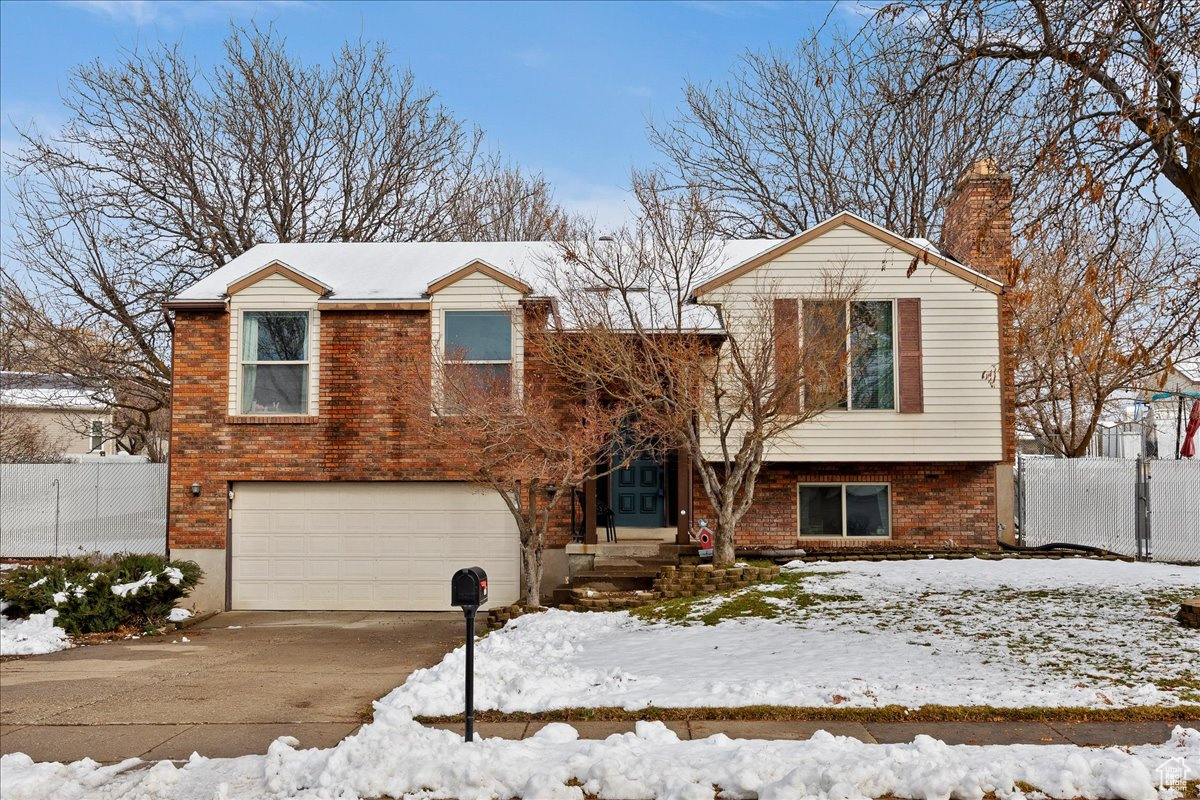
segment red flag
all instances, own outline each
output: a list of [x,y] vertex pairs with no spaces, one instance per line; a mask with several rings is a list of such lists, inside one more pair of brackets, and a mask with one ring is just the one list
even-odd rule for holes
[[1196,454],[1196,445],[1195,440],[1197,432],[1200,428],[1200,400],[1194,400],[1192,406],[1186,429],[1184,441],[1179,453],[1184,457],[1194,457]]

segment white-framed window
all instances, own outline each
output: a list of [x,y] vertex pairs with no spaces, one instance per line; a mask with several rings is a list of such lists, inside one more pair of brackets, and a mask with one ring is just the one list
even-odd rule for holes
[[103,444],[104,430],[104,421],[99,419],[90,420],[89,439],[89,451],[94,452],[100,450]]
[[241,312],[238,370],[239,389],[238,412],[244,415],[304,415],[308,413],[311,360],[309,343],[312,321],[310,312],[302,310],[277,311],[265,310],[246,310]]
[[891,536],[891,489],[888,483],[799,483],[797,489],[799,532],[801,538],[851,537],[856,538],[886,538]]
[[512,312],[505,310],[444,310],[442,319],[443,343],[442,357],[446,380],[454,383],[456,390],[482,390],[510,396],[513,390],[514,338]]
[[895,410],[898,406],[897,399],[895,317],[895,304],[893,300],[853,300],[843,304],[839,301],[809,301],[805,319],[805,333],[817,340],[828,339],[825,333],[829,325],[842,325],[845,331],[845,347],[842,357],[848,357],[845,391],[833,407],[845,410]]

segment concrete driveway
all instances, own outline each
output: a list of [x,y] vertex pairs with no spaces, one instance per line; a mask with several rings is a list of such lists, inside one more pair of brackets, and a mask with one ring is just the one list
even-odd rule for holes
[[372,702],[402,683],[413,670],[433,665],[463,640],[461,614],[344,612],[227,612],[173,635],[84,647],[0,663],[0,753],[25,752],[37,760],[67,761],[87,757],[106,762],[131,757],[185,759],[194,751],[214,757],[263,753],[276,736],[293,735],[306,747],[329,747],[357,729]]

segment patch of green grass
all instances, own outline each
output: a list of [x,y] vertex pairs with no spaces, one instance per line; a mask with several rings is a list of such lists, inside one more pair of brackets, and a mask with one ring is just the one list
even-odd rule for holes
[[803,580],[814,577],[827,577],[836,573],[785,572],[775,578],[744,588],[693,597],[675,598],[633,610],[633,615],[644,620],[679,624],[698,623],[714,625],[726,620],[751,618],[774,619],[791,615],[816,604],[856,601],[862,599],[858,595],[811,592],[803,589]]

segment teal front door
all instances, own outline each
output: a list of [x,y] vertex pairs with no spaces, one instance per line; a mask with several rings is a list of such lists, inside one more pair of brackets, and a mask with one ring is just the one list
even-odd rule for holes
[[610,482],[612,487],[612,507],[615,525],[623,527],[645,527],[654,528],[663,526],[663,491],[662,470],[657,461],[649,458],[634,458],[627,468],[614,471]]

